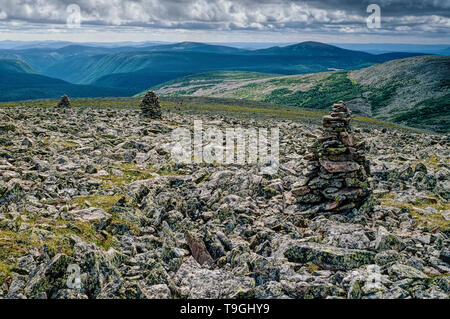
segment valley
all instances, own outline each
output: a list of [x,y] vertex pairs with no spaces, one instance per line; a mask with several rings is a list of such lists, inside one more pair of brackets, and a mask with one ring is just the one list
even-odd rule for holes
[[94,85],[122,88],[128,88],[136,90],[135,94],[151,86],[186,75],[218,70],[239,70],[247,72],[257,72],[283,74],[292,74],[322,72],[331,69],[355,69],[404,57],[419,55],[421,53],[391,53],[375,55],[363,52],[348,50],[329,45],[316,42],[305,42],[285,47],[278,47],[256,50],[246,50],[224,46],[190,42],[173,44],[155,45],[144,47],[122,47],[110,48],[75,45],[70,45],[59,49],[47,48],[12,50],[0,50],[0,59],[13,59],[22,60],[43,75],[64,80],[75,84]]
[[172,44],[150,43],[141,47],[123,45],[107,46],[72,44],[50,47],[20,47],[0,50],[0,101],[19,101],[36,99],[57,98],[65,94],[75,98],[116,97],[131,97],[150,88],[157,90],[158,94],[169,97],[196,96],[258,101],[267,104],[320,110],[337,101],[344,100],[356,114],[427,130],[444,133],[449,131],[449,91],[450,65],[448,56],[396,52],[377,54],[350,50],[317,42],[305,42],[282,47],[278,46],[254,50],[192,42],[183,42]]
[[335,101],[344,100],[355,113],[416,127],[443,132],[448,132],[450,128],[450,89],[449,85],[450,73],[450,56],[422,56],[396,60],[353,71],[324,72],[311,74],[284,76],[268,74],[237,72],[216,72],[192,75],[153,87],[163,96],[204,96],[243,99],[281,105],[315,109],[323,109]]

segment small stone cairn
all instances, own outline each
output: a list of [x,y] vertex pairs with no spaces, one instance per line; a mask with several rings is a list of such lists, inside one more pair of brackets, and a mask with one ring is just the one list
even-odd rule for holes
[[142,109],[142,114],[144,117],[148,117],[154,119],[160,119],[162,116],[161,107],[159,103],[159,100],[154,91],[151,90],[146,93],[140,105],[141,111]]
[[61,99],[58,103],[56,107],[59,108],[70,108],[71,106],[71,102],[68,96],[64,94],[61,98]]
[[351,212],[354,208],[359,209],[367,200],[371,194],[370,185],[368,178],[370,173],[369,164],[364,155],[364,142],[356,143],[355,136],[350,126],[352,118],[352,112],[346,107],[345,102],[341,101],[333,106],[329,115],[323,117],[323,127],[322,132],[305,157],[308,162],[304,180],[296,185],[292,192],[297,199],[297,203],[307,210],[310,209],[314,212],[324,211],[343,212]]

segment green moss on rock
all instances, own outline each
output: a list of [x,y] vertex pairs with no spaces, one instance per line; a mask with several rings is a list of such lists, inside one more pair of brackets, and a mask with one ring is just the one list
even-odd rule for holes
[[329,246],[316,243],[307,242],[301,242],[295,244],[284,252],[284,255],[289,261],[299,263],[306,263],[311,262],[321,267],[336,270],[347,270],[360,267],[364,265],[373,263],[375,254],[372,252],[364,250],[348,249]]

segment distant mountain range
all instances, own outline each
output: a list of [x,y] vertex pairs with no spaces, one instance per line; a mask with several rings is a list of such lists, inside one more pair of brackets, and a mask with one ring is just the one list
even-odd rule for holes
[[1,60],[0,61],[0,74],[11,73],[33,74],[37,73],[26,63],[22,61],[18,60],[13,60],[3,59]]
[[[390,43],[328,43],[340,48],[377,54],[396,52],[404,52],[428,54],[439,54],[448,55],[450,52],[450,44],[412,44]],[[39,48],[48,48],[57,49],[71,45],[75,45],[110,48],[125,47],[129,47],[140,48],[159,45],[170,44],[174,43],[157,41],[135,42],[78,42],[76,43],[64,41],[8,41],[0,41],[0,49],[15,49],[17,50]],[[250,50],[266,49],[277,46],[282,47],[296,44],[293,43],[250,42],[211,42],[207,44]]]
[[[450,57],[443,55],[424,56],[416,52],[389,52],[374,54],[317,42],[306,42],[283,46],[262,47],[255,49],[191,42],[170,44],[150,42],[142,43],[128,43],[78,44],[63,42],[26,43],[0,42],[0,101],[11,101],[46,98],[57,98],[64,94],[74,97],[95,97],[132,96],[153,87],[162,95],[225,97],[260,101],[289,106],[324,109],[339,100],[345,100],[355,112],[377,118],[448,133],[450,125]],[[444,46],[423,46],[429,49],[447,52]],[[403,48],[408,49],[407,45],[390,47],[394,51]],[[378,49],[377,45],[366,45],[366,48]]]
[[352,50],[362,51],[374,54],[379,54],[397,52],[401,52],[420,53],[425,54],[446,55],[450,55],[450,44],[402,44],[380,43],[341,43],[337,44],[332,44],[342,48]]
[[12,101],[45,98],[53,98],[62,96],[64,93],[74,97],[127,96],[133,93],[128,89],[120,89],[99,87],[88,85],[77,85],[62,80],[40,75],[24,62],[17,60],[10,60],[0,59],[0,101]]
[[184,77],[154,87],[158,94],[165,96],[199,96],[233,98],[258,101],[290,106],[319,109],[328,109],[335,101],[344,100],[354,112],[415,127],[429,129],[441,132],[450,132],[450,56],[421,56],[391,61],[354,71],[326,72],[302,75],[284,76],[269,74],[229,71],[212,72]]
[[0,41],[0,49],[13,49],[20,50],[25,49],[46,48],[57,49],[68,46],[73,45],[77,45],[99,47],[111,48],[120,47],[144,47],[154,45],[169,44],[166,42],[157,41],[139,42],[96,42],[76,43],[64,41],[13,41],[8,40],[4,41]]
[[51,42],[34,48],[26,48],[27,44],[11,49],[0,50],[0,59],[19,60],[27,63],[42,76],[63,80],[70,83],[82,85],[90,92],[90,86],[110,88],[117,88],[122,93],[124,89],[135,94],[149,87],[184,76],[210,71],[227,70],[270,73],[287,75],[329,71],[338,69],[353,70],[395,59],[419,55],[418,53],[392,53],[375,55],[368,53],[344,49],[334,46],[316,42],[307,42],[281,47],[274,47],[256,50],[249,50],[220,45],[189,42],[170,44],[147,43],[138,45],[134,44],[120,46],[108,45],[83,45],[75,44],[65,45]]

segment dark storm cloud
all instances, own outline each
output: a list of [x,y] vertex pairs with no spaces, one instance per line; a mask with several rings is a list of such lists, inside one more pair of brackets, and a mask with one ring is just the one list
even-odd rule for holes
[[365,23],[368,14],[365,8],[373,2],[381,7],[383,29],[401,32],[425,32],[432,33],[447,32],[450,28],[450,0],[344,0],[323,0],[319,1],[311,0],[300,1],[290,0],[174,0],[0,0],[0,20],[11,21],[11,25],[19,27],[25,23],[64,24],[69,14],[67,9],[70,4],[77,4],[81,9],[83,25],[138,26],[159,28],[201,30],[277,30],[306,30],[318,32],[340,31],[357,33],[367,31]]

